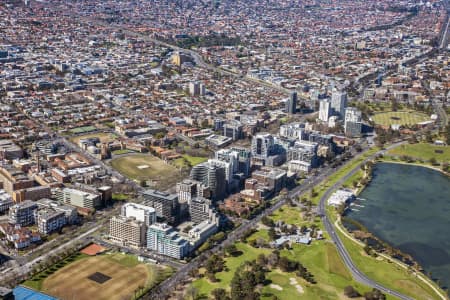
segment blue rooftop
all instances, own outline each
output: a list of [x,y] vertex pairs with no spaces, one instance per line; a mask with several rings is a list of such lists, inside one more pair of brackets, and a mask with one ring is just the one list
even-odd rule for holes
[[14,288],[13,293],[15,300],[58,300],[57,298],[47,295],[31,289],[21,286],[17,286],[19,287]]

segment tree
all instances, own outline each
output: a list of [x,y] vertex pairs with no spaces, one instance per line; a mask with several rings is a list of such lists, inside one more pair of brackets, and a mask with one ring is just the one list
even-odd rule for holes
[[433,137],[430,131],[427,131],[426,134],[426,141],[429,143],[433,143]]
[[211,256],[210,256],[206,263],[205,267],[208,273],[214,274],[218,272],[221,272],[224,268],[224,262],[223,258],[215,254]]
[[230,298],[226,290],[222,288],[217,288],[211,291],[212,295],[213,296],[215,300],[229,300]]
[[225,252],[229,255],[233,256],[238,250],[236,246],[234,245],[236,244],[231,244],[225,247]]
[[352,286],[346,286],[344,289],[344,293],[347,297],[352,298],[360,297],[361,296],[359,292]]
[[438,163],[435,157],[433,157],[430,159],[430,163],[433,165],[438,165]]
[[275,225],[274,221],[270,218],[266,216],[263,216],[261,219],[262,224],[263,224],[269,227],[274,227]]
[[382,292],[375,288],[370,292],[366,292],[364,295],[364,298],[367,300],[385,300],[386,298],[386,297]]
[[446,126],[445,131],[445,136],[446,144],[449,145],[450,145],[450,124]]
[[161,139],[164,138],[165,134],[166,133],[160,132],[159,132],[155,134],[155,138],[157,139]]
[[261,254],[259,254],[256,260],[256,263],[261,266],[265,266],[268,262],[267,258],[266,257],[262,252]]
[[392,99],[391,104],[391,108],[393,112],[394,110],[394,112],[398,110],[398,103],[396,99]]
[[272,226],[268,231],[268,235],[270,240],[273,241],[277,238],[277,235],[274,228]]

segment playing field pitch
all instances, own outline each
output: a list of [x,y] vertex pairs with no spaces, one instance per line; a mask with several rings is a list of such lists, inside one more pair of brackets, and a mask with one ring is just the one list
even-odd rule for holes
[[154,279],[155,268],[150,265],[134,263],[129,263],[125,260],[116,259],[120,254],[114,255],[104,255],[91,257],[76,261],[62,268],[44,280],[42,287],[42,291],[61,299],[67,300],[72,299],[94,299],[103,300],[115,299],[119,300],[124,299],[132,299],[135,292],[140,286],[142,288],[150,285]]

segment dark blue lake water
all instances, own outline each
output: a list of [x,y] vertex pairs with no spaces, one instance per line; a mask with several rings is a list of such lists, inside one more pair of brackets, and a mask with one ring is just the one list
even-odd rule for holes
[[404,252],[413,256],[427,272],[431,272],[433,278],[438,278],[446,287],[450,287],[450,178],[437,171],[422,167],[407,165],[384,163],[380,163],[375,166],[372,181],[359,196],[359,197],[367,200],[359,203],[365,207],[353,207],[357,209],[348,214],[349,217],[359,221],[378,237]]

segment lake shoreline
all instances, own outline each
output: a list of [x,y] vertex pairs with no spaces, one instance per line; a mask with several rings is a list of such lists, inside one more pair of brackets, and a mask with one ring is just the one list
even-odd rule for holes
[[[398,246],[393,246],[392,242],[388,242],[384,239],[379,237],[379,235],[374,233],[372,229],[366,227],[372,227],[366,225],[368,224],[360,223],[367,229],[367,233],[377,239],[382,243],[393,249],[398,250],[401,254],[405,254],[400,257],[411,259],[409,261],[413,261],[417,268],[415,268],[417,272],[419,272],[429,279],[432,283],[440,287],[433,278],[429,277],[429,273],[431,273],[430,266],[424,268],[422,264],[417,261],[423,259],[423,258],[411,255],[411,249],[405,251],[400,249]],[[437,171],[441,174],[448,178],[450,174],[436,167],[428,165],[423,165],[415,163],[400,162],[392,161],[386,161],[382,159],[377,161],[376,159],[374,167],[380,163],[403,165],[407,166],[418,167],[423,167],[433,171]],[[355,189],[355,194],[359,195],[365,191],[372,182],[370,179],[366,184]],[[354,233],[345,226],[342,226],[343,229],[352,236],[363,243],[366,242],[355,237]],[[393,259],[398,260],[401,264],[406,262],[383,251],[381,251],[382,254],[387,255]],[[348,219],[349,218],[359,223],[361,221],[356,218],[350,214],[346,214]],[[367,176],[372,177],[375,168],[372,168],[371,173]],[[439,282],[442,276],[438,278]]]
[[[448,173],[439,168],[440,167],[430,165],[426,165],[412,162],[413,163],[411,163],[400,161],[385,160],[381,159],[381,160],[375,162],[378,163],[386,163],[393,164],[408,165],[413,166],[422,167],[436,171],[438,171],[444,175],[445,175],[448,177],[450,177],[450,173]],[[367,186],[364,186],[361,191],[366,187]]]

